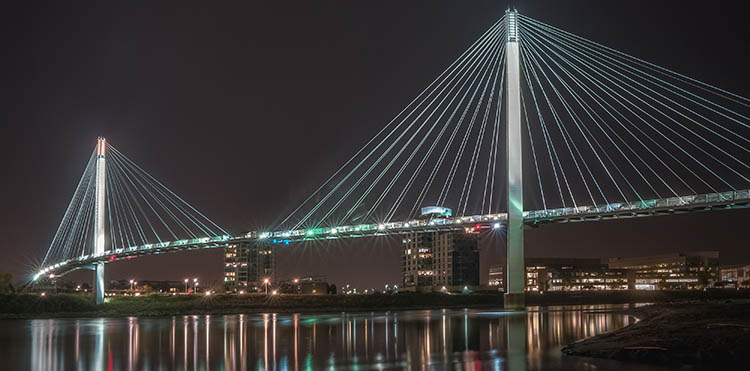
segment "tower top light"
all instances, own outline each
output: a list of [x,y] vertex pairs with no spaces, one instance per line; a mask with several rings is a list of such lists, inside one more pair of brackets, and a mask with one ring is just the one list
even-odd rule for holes
[[518,14],[517,10],[508,8],[506,11],[506,20],[505,18],[506,26],[507,42],[518,42]]

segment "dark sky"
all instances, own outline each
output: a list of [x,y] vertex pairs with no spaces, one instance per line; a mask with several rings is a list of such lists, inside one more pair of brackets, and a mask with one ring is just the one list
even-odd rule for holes
[[[19,2],[0,5],[0,159],[0,235],[0,271],[10,271],[17,280],[43,257],[99,134],[109,141],[228,231],[238,233],[270,225],[294,206],[378,130],[503,13],[508,4],[501,1],[342,1],[273,5],[250,3],[214,4],[195,2],[152,4],[85,2]],[[512,3],[524,14],[744,96],[750,96],[747,18],[739,1],[713,6],[704,1],[517,1]],[[750,212],[740,210],[598,223],[547,226],[527,233],[527,256],[607,257],[706,249],[718,249],[724,263],[750,262],[747,229]],[[280,275],[325,274],[334,282],[376,287],[399,281],[398,241],[359,240],[281,252],[278,263]],[[108,265],[109,278],[176,279],[194,275],[215,283],[221,279],[221,251],[208,251],[144,258]],[[498,245],[484,246],[482,268],[499,261],[505,249]]]

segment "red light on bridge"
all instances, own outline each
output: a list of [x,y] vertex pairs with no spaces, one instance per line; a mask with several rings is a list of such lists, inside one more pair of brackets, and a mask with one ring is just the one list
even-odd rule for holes
[[116,259],[115,255],[111,255],[109,259],[110,261],[114,261]]
[[480,224],[477,224],[475,227],[476,230],[480,230],[481,226]]

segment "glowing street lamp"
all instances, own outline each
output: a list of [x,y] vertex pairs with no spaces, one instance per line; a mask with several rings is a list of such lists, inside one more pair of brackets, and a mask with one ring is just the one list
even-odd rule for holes
[[263,283],[265,287],[265,293],[268,294],[268,288],[270,281],[268,278],[265,278],[263,281]]
[[194,289],[193,291],[194,293],[197,292],[198,279],[196,278],[194,278],[193,281],[194,285]]
[[185,293],[187,293],[188,289],[188,283],[189,279],[187,278],[184,279],[185,287]]
[[134,280],[132,278],[130,281],[129,279],[130,286],[130,290],[133,291]]

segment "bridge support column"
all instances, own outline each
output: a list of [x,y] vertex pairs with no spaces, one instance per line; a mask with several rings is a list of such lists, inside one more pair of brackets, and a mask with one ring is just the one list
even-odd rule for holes
[[[95,185],[95,204],[94,227],[94,253],[98,255],[104,253],[106,241],[105,230],[106,182],[106,140],[99,136],[97,146]],[[104,303],[105,284],[104,275],[104,263],[96,263],[94,273],[94,292],[97,304]]]
[[524,252],[522,166],[522,134],[520,76],[520,59],[517,11],[508,9],[506,13],[506,64],[507,98],[506,102],[507,112],[506,116],[507,138],[507,172],[508,177],[507,200],[508,223],[507,234],[507,272],[506,276],[507,290],[504,299],[504,307],[508,309],[523,310],[525,306],[525,271]]

